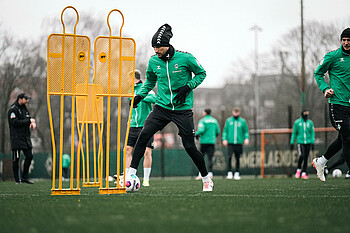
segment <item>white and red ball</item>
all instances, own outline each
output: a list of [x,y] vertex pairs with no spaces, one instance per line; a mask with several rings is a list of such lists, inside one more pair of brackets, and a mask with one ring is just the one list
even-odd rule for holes
[[342,171],[339,169],[334,169],[332,173],[332,176],[335,177],[341,177],[342,175]]
[[138,191],[141,185],[140,180],[135,174],[127,174],[125,178],[125,187],[127,192],[131,192]]

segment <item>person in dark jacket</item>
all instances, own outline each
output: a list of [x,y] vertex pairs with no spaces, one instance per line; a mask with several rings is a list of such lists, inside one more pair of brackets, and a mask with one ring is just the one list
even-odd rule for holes
[[[18,94],[18,96],[16,101],[12,104],[10,109],[8,112],[8,119],[10,131],[11,146],[13,163],[13,167],[14,177],[17,184],[21,182],[32,184],[34,183],[28,179],[29,168],[33,157],[32,152],[32,144],[30,136],[30,128],[36,129],[36,123],[35,119],[31,117],[29,112],[26,106],[30,98],[24,93]],[[25,159],[22,176],[20,180],[19,169],[20,151],[24,151]]]

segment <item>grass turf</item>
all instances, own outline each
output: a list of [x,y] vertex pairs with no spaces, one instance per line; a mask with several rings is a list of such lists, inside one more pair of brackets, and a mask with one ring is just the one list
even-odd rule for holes
[[33,185],[23,184],[17,185],[13,182],[0,182],[0,228],[2,233],[9,232],[151,232],[278,232],[346,232],[350,227],[349,215],[350,201],[350,181],[343,178],[328,178],[326,182],[320,182],[314,177],[308,180],[299,180],[288,178],[243,179],[239,181],[227,180],[220,177],[214,179],[215,185],[213,192],[206,193],[202,192],[202,182],[188,179],[152,179],[150,187],[142,187],[138,192],[119,195],[98,195],[98,188],[82,188],[80,196],[50,196],[51,181],[38,181]]

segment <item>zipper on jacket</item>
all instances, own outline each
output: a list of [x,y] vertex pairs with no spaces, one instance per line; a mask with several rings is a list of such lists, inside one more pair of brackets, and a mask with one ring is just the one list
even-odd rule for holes
[[237,144],[237,120],[235,120],[234,123],[234,144]]
[[304,130],[304,143],[307,144],[306,139],[306,122],[303,122]]
[[172,110],[174,110],[173,99],[173,95],[171,85],[169,71],[168,65],[168,61],[166,61],[167,74],[169,86],[170,94],[170,101],[172,106]]

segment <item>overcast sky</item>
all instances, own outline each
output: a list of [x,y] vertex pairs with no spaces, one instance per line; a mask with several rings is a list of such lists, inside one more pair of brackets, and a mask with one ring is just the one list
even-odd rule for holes
[[[43,19],[55,17],[59,20],[62,11],[66,6],[71,5],[77,9],[80,15],[91,12],[95,15],[100,15],[104,21],[111,9],[118,9],[123,12],[125,20],[123,32],[136,40],[137,46],[146,40],[150,41],[152,36],[162,24],[167,23],[172,26],[174,35],[170,42],[176,49],[192,53],[201,63],[207,71],[207,77],[200,87],[221,87],[224,83],[224,78],[228,76],[232,62],[238,59],[249,58],[254,59],[254,33],[248,29],[254,24],[258,24],[263,30],[259,35],[259,53],[271,51],[271,46],[283,35],[295,27],[300,26],[300,0],[176,0],[73,0],[0,0],[0,21],[3,27],[13,35],[23,38],[33,39],[37,35],[45,33],[50,34],[55,32],[43,32],[41,28]],[[350,0],[304,0],[304,21],[316,20],[322,22],[332,22],[349,18],[350,12]],[[79,30],[77,34],[85,34]],[[96,38],[90,38],[92,42]]]

